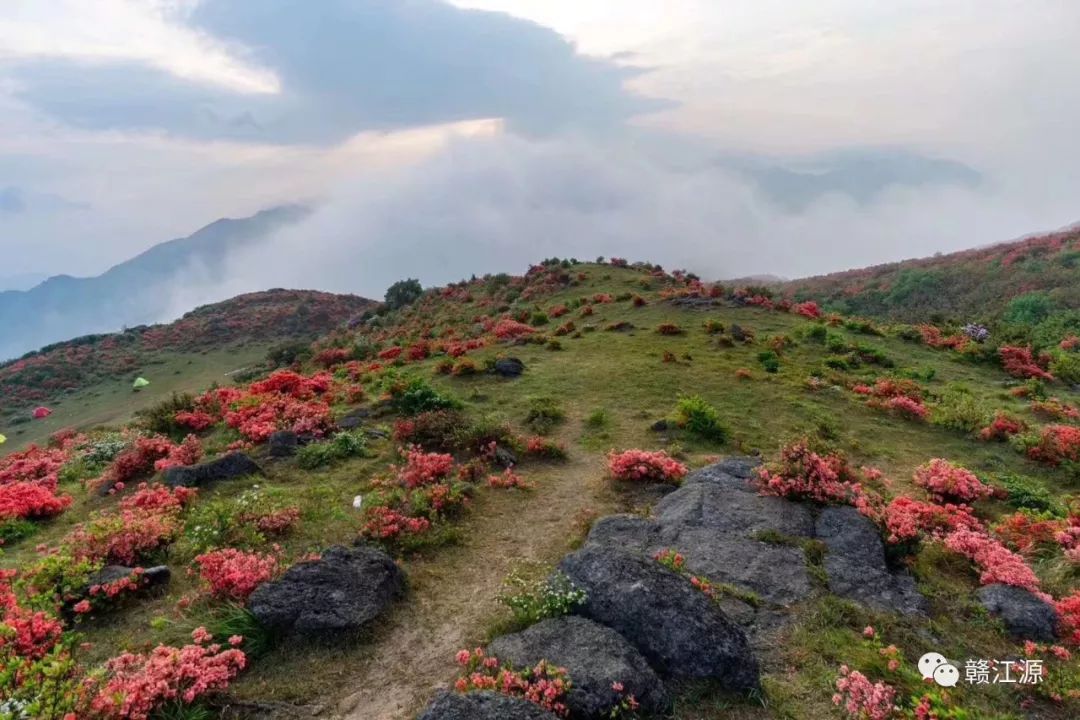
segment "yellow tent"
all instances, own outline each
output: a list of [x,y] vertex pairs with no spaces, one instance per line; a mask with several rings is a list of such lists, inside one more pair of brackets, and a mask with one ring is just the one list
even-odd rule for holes
[[137,390],[147,386],[151,383],[143,377],[139,377],[134,380],[132,388]]
[[5,443],[7,439],[5,435],[0,434],[0,444],[1,444]]

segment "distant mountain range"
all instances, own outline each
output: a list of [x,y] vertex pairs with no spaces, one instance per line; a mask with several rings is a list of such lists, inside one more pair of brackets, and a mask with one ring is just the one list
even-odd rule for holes
[[241,219],[221,219],[206,226],[189,236],[161,243],[95,277],[81,278],[64,275],[51,277],[27,290],[0,291],[0,360],[11,358],[47,344],[77,336],[120,330],[124,327],[163,321],[173,306],[171,292],[187,277],[197,277],[200,283],[222,282],[224,261],[229,253],[263,239],[275,230],[304,218],[309,211],[300,206],[281,206]]

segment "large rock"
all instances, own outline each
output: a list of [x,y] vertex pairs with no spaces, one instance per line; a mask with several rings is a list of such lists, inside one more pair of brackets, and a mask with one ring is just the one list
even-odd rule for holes
[[282,430],[273,433],[269,438],[268,443],[268,452],[271,457],[287,457],[295,455],[300,445],[300,441],[299,436],[295,432],[287,430]]
[[708,467],[690,475],[682,487],[666,496],[655,505],[654,514],[657,522],[664,527],[687,526],[710,528],[720,533],[752,538],[757,532],[772,531],[790,536],[812,537],[814,532],[814,519],[808,506],[779,498],[760,495],[744,480]]
[[253,475],[262,475],[262,470],[248,455],[242,452],[233,452],[207,463],[186,467],[174,467],[166,470],[163,479],[164,483],[171,487],[185,486],[190,487],[197,487],[206,485],[216,481],[233,479]]
[[980,588],[976,594],[980,602],[991,614],[1000,618],[1010,634],[1019,639],[1047,642],[1051,642],[1058,637],[1059,617],[1054,607],[1025,589],[1001,584],[992,584]]
[[[112,583],[124,578],[133,576],[136,572],[136,568],[118,565],[106,565],[94,573],[88,578],[87,587]],[[141,572],[142,582],[144,589],[150,589],[167,585],[171,578],[171,570],[166,566],[162,565],[143,569]]]
[[260,585],[250,597],[249,609],[262,625],[278,634],[310,638],[329,638],[356,633],[381,614],[405,589],[404,574],[391,558],[382,551],[366,546],[350,548],[335,546],[324,552],[320,560],[299,563],[290,568],[280,579]]
[[585,618],[570,616],[544,620],[521,632],[496,638],[489,647],[488,654],[517,669],[532,667],[543,659],[567,670],[573,686],[565,701],[574,720],[596,720],[608,718],[611,710],[623,697],[612,689],[613,683],[622,683],[625,694],[633,695],[646,713],[663,712],[668,708],[669,700],[661,681],[642,655],[625,639],[615,631]]
[[514,358],[503,358],[496,361],[493,367],[493,372],[498,375],[510,378],[517,377],[523,374],[525,367],[524,363],[520,359]]
[[560,562],[560,570],[589,595],[586,602],[578,608],[578,613],[614,629],[635,646],[658,671],[674,677],[696,679],[714,679],[732,689],[756,688],[759,683],[758,664],[750,649],[744,632],[723,614],[712,600],[696,589],[685,579],[647,558],[611,548],[588,545]]
[[825,508],[817,519],[817,535],[828,547],[824,562],[829,589],[833,593],[879,610],[892,611],[910,615],[927,613],[927,601],[916,588],[913,578],[905,572],[892,572],[887,568],[883,544],[876,526],[852,506]]
[[544,710],[532,702],[491,692],[474,692],[463,694],[444,692],[439,694],[424,712],[419,716],[418,720],[556,720],[558,716]]

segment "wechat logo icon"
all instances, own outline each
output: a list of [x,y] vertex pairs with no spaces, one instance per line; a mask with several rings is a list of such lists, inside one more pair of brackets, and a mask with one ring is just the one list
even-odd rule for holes
[[941,654],[934,652],[928,652],[922,656],[918,662],[920,672],[924,680],[933,679],[940,687],[954,687],[958,684],[960,675],[958,668],[952,664]]

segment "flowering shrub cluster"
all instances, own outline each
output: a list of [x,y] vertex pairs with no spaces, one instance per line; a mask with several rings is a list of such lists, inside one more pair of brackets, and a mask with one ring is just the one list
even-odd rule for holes
[[954,531],[944,537],[944,545],[951,550],[971,560],[981,572],[979,581],[984,585],[999,583],[1021,587],[1046,598],[1046,594],[1039,592],[1039,580],[1020,555],[1012,552],[1001,543],[984,532],[962,528]]
[[40,519],[53,517],[60,514],[71,505],[72,497],[65,495],[55,495],[54,491],[45,486],[28,481],[0,485],[0,522],[16,519]]
[[760,491],[765,494],[809,500],[822,503],[854,504],[855,498],[862,492],[859,478],[848,465],[846,460],[840,453],[819,454],[811,449],[805,439],[786,445],[782,450],[780,460],[771,466],[764,466],[758,469],[757,482]]
[[500,489],[518,488],[523,489],[530,489],[534,486],[525,480],[510,468],[507,468],[502,474],[489,476],[487,482],[490,487]]
[[171,448],[165,457],[155,461],[154,466],[155,471],[163,471],[173,467],[195,465],[202,457],[203,451],[201,442],[197,436],[188,434],[182,443]]
[[871,683],[869,679],[858,671],[850,670],[847,665],[841,665],[840,674],[835,684],[837,692],[832,699],[834,704],[846,713],[848,717],[857,720],[890,720],[896,711],[896,689],[884,682]]
[[94,515],[86,522],[76,526],[63,541],[63,545],[74,558],[133,565],[140,559],[174,540],[181,528],[180,512],[195,494],[192,489],[178,488],[170,491],[159,486],[141,487],[139,493],[121,503],[116,512],[101,512]]
[[612,451],[607,456],[608,471],[615,480],[642,482],[646,481],[676,484],[685,476],[688,470],[686,466],[662,451],[651,452],[638,449],[633,449],[620,452]]
[[884,407],[907,419],[923,421],[927,418],[928,410],[920,401],[904,396],[897,396],[890,398],[883,403]]
[[811,319],[816,319],[821,317],[822,313],[817,303],[813,301],[807,301],[805,302],[793,304],[790,309],[791,312]]
[[568,717],[569,709],[563,701],[572,684],[565,669],[556,667],[542,660],[531,668],[517,672],[509,667],[501,667],[496,657],[486,657],[481,647],[471,652],[463,649],[457,653],[456,660],[466,674],[455,682],[455,689],[462,693],[479,690],[495,691],[508,696],[521,698],[533,703],[561,717]]
[[[225,689],[247,663],[245,654],[234,647],[225,649],[211,642],[212,638],[204,628],[197,628],[193,633],[194,643],[180,648],[159,645],[147,654],[124,653],[106,663],[106,672],[89,703],[89,712],[108,718],[132,720],[148,720],[158,708],[169,702],[188,704],[211,691]],[[231,645],[239,644],[243,639],[235,635],[230,641]]]
[[1045,368],[1045,363],[1035,358],[1030,347],[1002,346],[997,350],[1003,367],[1008,374],[1022,379],[1035,378],[1053,382],[1054,378]]
[[541,436],[532,436],[525,439],[525,453],[532,457],[557,460],[567,458],[567,453],[565,446],[560,442]]
[[233,548],[226,548],[202,554],[195,558],[195,563],[199,568],[199,578],[207,584],[212,595],[219,599],[230,600],[243,603],[259,585],[273,578],[278,569],[278,559],[275,555],[252,552],[246,552]]
[[882,521],[888,533],[888,541],[895,544],[928,536],[934,539],[942,539],[946,533],[959,529],[982,530],[984,526],[974,515],[968,506],[948,503],[941,505],[921,501],[905,496],[897,496],[885,508],[882,515]]
[[1019,419],[1002,410],[998,410],[989,424],[979,431],[979,438],[984,441],[1003,441],[1024,431],[1025,427],[1024,423]]
[[502,319],[495,324],[490,330],[498,340],[512,340],[529,335],[537,331],[533,327],[524,323],[509,319]]
[[934,499],[940,502],[951,501],[970,502],[990,496],[994,490],[982,483],[975,474],[962,467],[940,458],[935,458],[917,468],[914,475],[914,482],[928,491]]
[[360,535],[375,540],[392,541],[404,536],[421,534],[431,528],[433,521],[445,516],[466,503],[470,488],[453,477],[454,458],[448,454],[428,453],[413,445],[403,451],[407,461],[401,466],[391,466],[392,476],[375,481],[377,492],[371,495],[370,504],[366,502]]
[[1072,426],[1052,424],[1043,427],[1038,436],[1026,447],[1026,453],[1029,458],[1051,465],[1057,466],[1064,462],[1080,462],[1080,428]]
[[131,574],[110,582],[92,585],[88,588],[87,597],[76,603],[72,609],[76,614],[85,614],[96,608],[100,609],[109,605],[118,597],[126,593],[131,594],[136,593],[146,585],[145,569],[141,567],[132,568]]
[[1073,406],[1063,402],[1059,398],[1053,397],[1042,401],[1034,399],[1031,403],[1031,411],[1036,415],[1047,419],[1056,420],[1075,421],[1080,420],[1080,410]]

